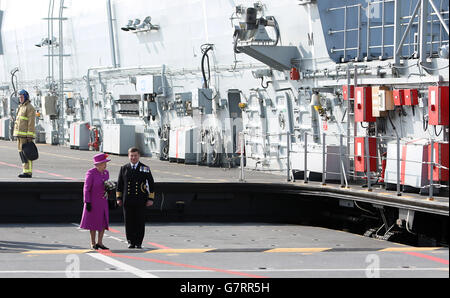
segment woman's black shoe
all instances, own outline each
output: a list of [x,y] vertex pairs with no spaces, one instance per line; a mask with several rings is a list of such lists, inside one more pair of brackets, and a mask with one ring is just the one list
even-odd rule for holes
[[99,248],[97,244],[91,244],[91,249],[95,250],[99,250],[97,249]]
[[110,249],[104,246],[104,245],[96,244],[96,247],[99,249],[107,250]]

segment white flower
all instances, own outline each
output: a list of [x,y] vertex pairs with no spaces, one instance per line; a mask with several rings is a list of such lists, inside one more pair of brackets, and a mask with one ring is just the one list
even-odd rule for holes
[[105,190],[107,191],[111,191],[116,189],[116,182],[109,180],[108,180],[104,182]]

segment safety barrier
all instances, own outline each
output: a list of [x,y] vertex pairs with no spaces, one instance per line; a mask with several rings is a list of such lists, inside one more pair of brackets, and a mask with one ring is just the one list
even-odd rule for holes
[[[367,184],[362,186],[372,192],[374,184],[383,183],[389,183],[384,180],[386,172],[386,164],[393,162],[395,166],[395,181],[396,191],[397,197],[403,194],[402,186],[409,186],[404,183],[405,165],[421,164],[426,167],[427,172],[420,173],[428,175],[426,179],[429,183],[411,187],[423,189],[428,189],[428,200],[433,200],[436,188],[448,188],[448,152],[438,151],[439,155],[446,157],[435,161],[436,151],[435,144],[446,144],[448,149],[449,141],[437,141],[431,138],[414,140],[388,136],[348,136],[341,134],[322,133],[320,136],[307,132],[302,133],[304,150],[297,151],[292,149],[292,139],[295,135],[289,132],[250,135],[245,131],[240,133],[241,142],[240,169],[239,181],[245,181],[244,159],[257,159],[252,156],[244,156],[246,137],[257,137],[286,136],[286,145],[287,151],[285,156],[277,157],[263,157],[267,160],[274,159],[279,160],[285,160],[285,169],[261,169],[261,171],[285,171],[287,182],[293,181],[293,169],[292,164],[293,154],[303,155],[303,182],[308,183],[310,170],[308,166],[308,157],[312,155],[318,155],[322,162],[322,185],[326,184],[327,176],[331,175],[340,176],[340,187],[348,188],[351,180],[355,182],[366,180]],[[420,140],[419,146],[426,147],[424,154],[429,154],[421,161],[406,158],[406,146]],[[319,137],[322,148],[321,152],[313,151],[308,151],[308,136]],[[330,171],[327,167],[327,157],[333,155],[339,158],[338,172]],[[335,146],[339,146],[339,153],[327,152],[328,141],[331,137],[339,140]],[[442,184],[439,176],[437,180],[434,173],[438,169],[446,171],[444,177],[447,184]],[[395,158],[389,157],[387,145],[395,143]],[[384,150],[380,150],[381,146],[385,146]],[[357,175],[362,172],[365,176]],[[358,163],[360,168],[356,170]],[[445,160],[446,164],[441,163]]]

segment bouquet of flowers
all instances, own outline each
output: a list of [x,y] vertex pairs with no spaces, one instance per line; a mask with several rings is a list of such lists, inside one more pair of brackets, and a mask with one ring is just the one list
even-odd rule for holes
[[108,180],[104,182],[105,192],[105,197],[107,198],[108,202],[109,209],[115,209],[117,208],[117,204],[115,196],[115,191],[117,187],[117,183],[113,181],[109,180]]
[[106,193],[107,192],[109,192],[114,190],[118,187],[117,186],[116,182],[110,180],[106,180],[104,183]]

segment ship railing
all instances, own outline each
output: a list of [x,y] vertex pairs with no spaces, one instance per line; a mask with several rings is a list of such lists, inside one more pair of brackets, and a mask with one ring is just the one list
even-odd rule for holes
[[[278,146],[286,148],[286,154],[274,156],[262,157],[247,156],[246,158],[256,160],[262,163],[273,159],[285,161],[286,169],[253,169],[258,171],[277,172],[286,172],[286,182],[294,181],[294,170],[292,164],[293,155],[303,154],[303,182],[308,183],[310,170],[308,166],[308,160],[317,160],[313,157],[322,158],[322,185],[326,185],[327,178],[331,175],[340,177],[340,187],[349,188],[350,180],[359,186],[363,180],[367,182],[360,186],[366,188],[369,192],[373,191],[373,186],[378,185],[384,186],[384,177],[387,161],[396,163],[396,195],[400,197],[403,193],[402,186],[407,186],[402,179],[402,165],[409,164],[422,164],[427,167],[428,184],[413,187],[429,190],[427,199],[432,200],[436,188],[448,188],[447,184],[441,183],[440,178],[433,177],[436,168],[448,171],[449,167],[435,160],[434,143],[438,141],[429,137],[422,145],[431,149],[428,155],[432,159],[423,161],[408,159],[403,155],[401,148],[412,140],[395,136],[349,136],[341,134],[324,132],[320,135],[305,131],[299,135],[290,132],[250,134],[246,132],[241,132],[241,168],[240,181],[244,181],[244,147],[246,137],[262,137],[285,136],[286,144]],[[364,138],[364,152],[358,152],[364,154],[364,172],[355,171],[355,159],[361,155],[354,154],[355,138]],[[339,166],[339,172],[328,170],[327,161],[328,156],[338,156]],[[396,142],[396,158],[387,158],[387,142]],[[319,142],[322,148],[321,153],[317,150],[308,150],[308,143],[309,137],[315,138],[315,146]],[[371,154],[369,147],[369,139],[377,139],[377,145],[376,155]],[[301,138],[302,142],[297,150],[293,150],[292,145],[293,138]],[[339,152],[327,152],[328,145],[339,146]],[[442,144],[448,144],[448,141],[438,140]],[[330,138],[335,140],[330,142]],[[370,166],[375,163],[375,167]]]
[[[365,5],[361,4],[347,5],[337,7],[327,8],[328,12],[341,14],[344,24],[337,28],[331,28],[328,32],[329,35],[336,34],[342,38],[343,43],[342,48],[334,48],[330,49],[332,53],[341,52],[343,53],[341,62],[346,62],[349,58],[349,52],[357,53],[351,58],[357,61],[362,61],[364,52],[364,59],[371,60],[375,58],[372,50],[376,49],[380,51],[378,59],[387,59],[394,58],[397,65],[400,56],[410,57],[415,53],[417,47],[425,51],[421,56],[426,56],[427,52],[431,57],[434,50],[433,46],[435,45],[439,48],[449,41],[445,37],[445,30],[448,36],[448,8],[442,0],[438,8],[430,1],[433,8],[431,11],[425,8],[426,14],[424,25],[420,24],[420,17],[415,13],[421,14],[423,11],[418,9],[421,3],[425,3],[428,8],[428,3],[424,1],[418,1],[412,15],[402,15],[400,8],[400,1],[390,0],[381,0],[379,1],[366,1]],[[420,32],[420,27],[425,26],[429,26],[429,36],[437,35],[436,36],[424,41],[413,38],[414,33],[409,30],[413,26],[416,32]],[[396,37],[393,42],[389,43],[387,36],[389,32],[393,32]],[[376,17],[381,19],[379,20],[373,20],[376,16],[371,13],[372,9],[379,11]],[[441,24],[437,32],[433,32],[435,24]],[[394,42],[399,39],[403,35],[402,41],[398,44]],[[394,12],[393,20],[389,15]],[[357,20],[353,24],[348,20]],[[409,32],[408,43],[405,42]],[[362,35],[365,30],[365,36]],[[424,45],[420,45],[423,41]]]

